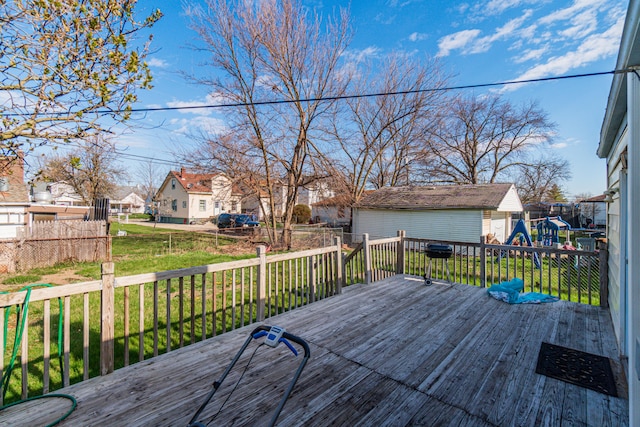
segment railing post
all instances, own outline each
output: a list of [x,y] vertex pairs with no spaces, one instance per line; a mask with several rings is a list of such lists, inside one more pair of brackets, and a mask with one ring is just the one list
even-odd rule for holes
[[101,337],[100,360],[100,375],[106,375],[114,371],[114,347],[115,327],[114,323],[115,313],[115,287],[114,262],[106,262],[101,265],[102,292],[101,293]]
[[371,261],[371,249],[369,245],[369,234],[364,232],[363,237],[363,256],[365,279],[365,284],[371,284],[372,273],[371,268],[372,270]]
[[397,235],[400,239],[399,243],[398,241],[397,257],[396,274],[404,274],[405,270],[405,244],[406,230],[398,230]]
[[334,236],[334,245],[336,246],[335,263],[336,263],[335,272],[336,275],[335,280],[336,284],[335,289],[335,294],[341,294],[342,290],[343,282],[343,267],[342,246],[342,242],[340,236]]
[[480,238],[480,286],[485,289],[486,286],[486,237],[481,235]]
[[605,308],[609,306],[608,301],[608,250],[607,243],[602,241],[598,241],[599,265],[599,275],[600,297],[600,306]]
[[309,256],[307,259],[308,265],[308,272],[309,294],[309,298],[311,303],[316,302],[316,263],[313,256]]
[[260,260],[257,273],[257,286],[256,309],[256,315],[257,321],[263,322],[265,319],[266,291],[267,270],[266,265],[266,247],[260,244],[257,248],[257,255]]

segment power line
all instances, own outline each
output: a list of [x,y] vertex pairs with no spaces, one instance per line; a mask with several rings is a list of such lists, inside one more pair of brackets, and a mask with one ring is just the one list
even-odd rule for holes
[[[172,167],[173,166],[179,165],[179,162],[164,159],[160,159],[153,157],[129,153],[124,150],[114,148],[114,152],[122,157],[126,159],[137,161],[145,161],[159,165]],[[82,145],[73,143],[66,143],[64,144],[58,144],[58,147],[65,148],[75,147],[76,148],[86,148]]]
[[[297,102],[313,102],[332,101],[373,97],[389,96],[460,90],[531,83],[563,80],[632,72],[634,70],[614,70],[608,71],[537,78],[521,80],[474,84],[468,85],[449,86],[437,88],[430,88],[401,91],[346,95],[312,98],[308,98],[297,100],[272,100],[218,104],[184,106],[174,107],[159,107],[137,108],[126,110],[96,110],[94,114],[110,114],[126,112],[130,113],[151,112],[192,110],[197,109],[210,109],[285,104]],[[2,114],[7,117],[18,116],[22,116],[23,114],[16,113]],[[56,116],[69,114],[70,113],[47,113],[46,115]]]

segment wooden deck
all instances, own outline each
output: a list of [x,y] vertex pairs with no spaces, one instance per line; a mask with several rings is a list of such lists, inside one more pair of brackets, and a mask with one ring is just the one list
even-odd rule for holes
[[[609,314],[602,308],[565,302],[536,305],[511,305],[491,299],[483,289],[462,285],[435,284],[427,288],[421,281],[400,276],[370,285],[351,286],[339,295],[269,319],[264,323],[280,325],[309,342],[312,356],[279,418],[278,425],[325,426],[329,425],[528,426],[626,426],[628,420],[626,389]],[[60,426],[112,425],[185,426],[256,324],[252,325],[61,390],[77,398],[78,407]],[[264,425],[268,422],[302,357],[294,357],[283,344],[276,349],[251,344],[200,418],[207,425],[236,384],[246,364],[250,362],[237,388],[211,425]],[[621,398],[615,398],[534,373],[539,350],[543,341],[613,358]],[[0,425],[44,425],[69,406],[66,401],[46,398],[0,412]]]

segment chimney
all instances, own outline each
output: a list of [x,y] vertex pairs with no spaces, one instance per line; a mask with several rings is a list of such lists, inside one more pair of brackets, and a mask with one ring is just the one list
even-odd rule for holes
[[185,173],[185,168],[183,167],[181,167],[180,174],[181,177],[183,177]]

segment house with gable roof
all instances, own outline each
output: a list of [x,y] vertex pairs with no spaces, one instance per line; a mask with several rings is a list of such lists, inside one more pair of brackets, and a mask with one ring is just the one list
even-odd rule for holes
[[382,237],[395,236],[399,229],[405,230],[407,237],[422,238],[436,240],[475,243],[479,242],[482,236],[490,234],[503,243],[512,231],[511,217],[513,212],[521,212],[523,208],[514,184],[502,184],[417,186],[387,187],[365,194],[360,201],[353,206],[353,234],[360,235],[367,233],[373,237]]
[[145,209],[145,200],[140,196],[138,188],[134,186],[120,186],[115,189],[110,199],[110,208],[112,213],[143,213]]
[[206,220],[225,212],[234,213],[240,212],[242,195],[227,176],[221,173],[193,173],[183,168],[179,171],[170,171],[154,197],[159,217],[159,222],[187,224],[194,221]]

